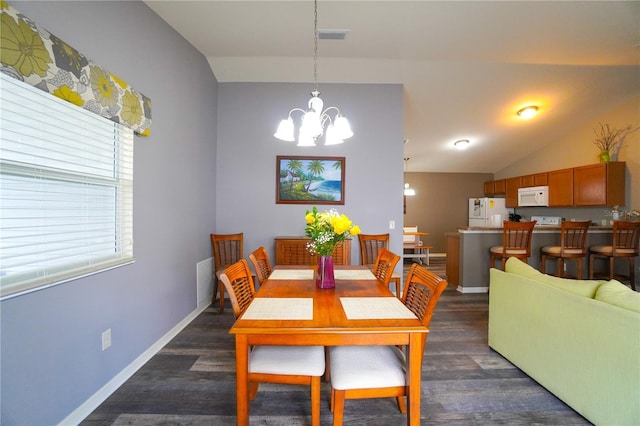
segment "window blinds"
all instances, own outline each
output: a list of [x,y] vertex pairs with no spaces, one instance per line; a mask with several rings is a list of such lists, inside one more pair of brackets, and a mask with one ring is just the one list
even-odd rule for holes
[[133,199],[133,131],[12,78],[1,75],[0,102],[0,298],[5,298],[133,261],[132,203]]

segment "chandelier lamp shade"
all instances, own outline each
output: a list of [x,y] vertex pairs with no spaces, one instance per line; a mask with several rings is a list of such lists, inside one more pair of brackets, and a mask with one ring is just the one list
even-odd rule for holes
[[343,143],[347,139],[353,136],[349,121],[342,115],[337,107],[331,106],[324,109],[324,103],[320,96],[317,85],[317,63],[318,41],[317,16],[317,0],[314,0],[314,87],[306,110],[301,108],[292,108],[287,118],[281,121],[274,136],[278,139],[291,142],[295,141],[295,129],[293,117],[294,113],[301,113],[301,123],[298,133],[298,146],[315,146],[318,139],[325,135],[325,145],[334,145]]

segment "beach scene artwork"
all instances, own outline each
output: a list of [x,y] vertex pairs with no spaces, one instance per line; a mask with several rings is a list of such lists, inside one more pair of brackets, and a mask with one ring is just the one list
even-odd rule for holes
[[277,156],[277,187],[276,202],[286,204],[344,204],[344,189],[345,157],[339,157],[281,156]]

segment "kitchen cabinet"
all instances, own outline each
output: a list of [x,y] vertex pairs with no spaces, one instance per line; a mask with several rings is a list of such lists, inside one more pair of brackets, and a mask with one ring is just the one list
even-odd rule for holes
[[521,177],[521,187],[545,186],[548,184],[547,173],[541,173],[526,175]]
[[485,196],[504,195],[505,193],[505,179],[499,179],[501,180],[488,181],[484,183],[484,192]]
[[[310,254],[307,248],[307,244],[311,239],[307,237],[275,237],[275,246],[276,252],[275,265],[317,265],[317,256]],[[334,253],[332,254],[334,265],[351,265],[351,240],[347,239],[342,242],[337,244]]]
[[507,208],[513,208],[518,207],[518,190],[522,185],[522,180],[520,176],[516,177],[510,178],[505,179],[506,194],[505,199],[505,204]]
[[574,168],[573,179],[573,198],[575,206],[611,206],[618,205],[623,206],[625,203],[625,162],[607,162]]
[[573,174],[573,168],[565,169],[548,172],[547,175],[549,190],[549,207],[569,207],[573,206],[573,187],[574,183]]

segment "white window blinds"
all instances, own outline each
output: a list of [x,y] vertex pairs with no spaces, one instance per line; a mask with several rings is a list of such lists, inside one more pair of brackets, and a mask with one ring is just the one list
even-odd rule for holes
[[0,295],[3,299],[37,288],[62,282],[133,261],[132,205],[133,197],[133,131],[12,78],[0,74]]

